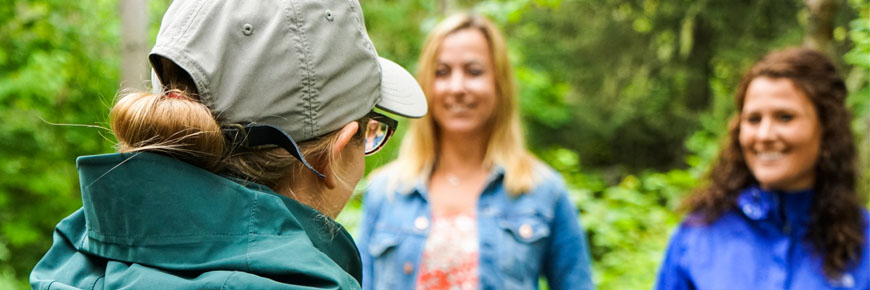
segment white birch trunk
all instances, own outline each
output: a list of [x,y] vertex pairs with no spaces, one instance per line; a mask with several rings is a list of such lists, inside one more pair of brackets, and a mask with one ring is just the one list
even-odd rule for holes
[[145,89],[147,81],[150,77],[150,67],[147,61],[147,36],[148,14],[147,4],[146,0],[120,0],[119,7],[122,26],[121,36],[122,40],[121,80],[120,87],[141,90]]

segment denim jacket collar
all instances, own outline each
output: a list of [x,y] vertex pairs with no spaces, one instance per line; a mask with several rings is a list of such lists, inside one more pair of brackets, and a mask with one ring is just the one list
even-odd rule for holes
[[749,219],[761,222],[770,222],[777,226],[788,225],[794,229],[803,230],[806,226],[808,222],[814,194],[812,189],[789,192],[762,189],[755,185],[745,189],[738,195],[737,202],[738,209]]
[[[428,189],[430,177],[431,177],[432,169],[424,171],[416,181],[414,186],[410,190],[406,192],[401,192],[404,194],[411,194],[416,193],[426,200],[428,200]],[[501,181],[505,173],[505,169],[500,165],[494,165],[490,171],[486,180],[486,185],[484,188],[483,194],[487,193],[489,188],[494,184]]]

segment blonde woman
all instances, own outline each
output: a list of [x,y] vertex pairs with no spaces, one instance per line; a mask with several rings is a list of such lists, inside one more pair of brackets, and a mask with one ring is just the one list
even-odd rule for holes
[[111,110],[110,126],[118,140],[119,153],[84,157],[77,159],[84,207],[57,224],[53,246],[30,274],[33,289],[359,289],[362,273],[358,252],[350,235],[333,220],[344,206],[364,170],[364,156],[375,153],[388,139],[397,122],[373,111],[375,107],[408,117],[419,117],[426,113],[426,101],[412,76],[398,65],[378,57],[364,31],[362,12],[357,1],[259,1],[255,4],[239,0],[205,1],[176,0],[167,11],[150,58],[157,80],[157,93],[124,93]]
[[524,146],[511,69],[507,57],[505,42],[497,28],[485,18],[472,14],[459,14],[442,21],[428,36],[419,63],[418,80],[428,97],[430,114],[413,122],[403,141],[397,160],[375,173],[365,195],[364,218],[358,243],[363,261],[363,289],[537,289],[540,276],[545,276],[551,289],[592,289],[587,244],[574,206],[569,200],[561,177],[532,155]]

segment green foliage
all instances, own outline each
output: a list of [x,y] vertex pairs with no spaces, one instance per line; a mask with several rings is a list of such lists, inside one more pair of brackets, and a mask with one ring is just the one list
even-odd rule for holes
[[99,124],[107,117],[107,106],[117,88],[118,58],[94,56],[115,56],[119,54],[118,44],[117,20],[114,16],[113,1],[103,0],[89,2],[49,0],[31,1],[3,1],[0,10],[0,89],[0,145],[0,172],[5,178],[0,179],[0,261],[0,289],[16,283],[11,277],[24,281],[36,261],[50,247],[52,229],[59,220],[80,206],[75,166],[73,162],[76,156],[110,151],[109,142],[105,142],[100,130],[54,125],[50,123],[71,124]]
[[853,41],[854,45],[853,49],[848,52],[844,57],[847,62],[851,64],[865,69],[870,68],[870,4],[863,1],[853,0],[849,3],[855,10],[859,12],[860,17],[851,21],[850,25],[851,29],[849,33],[849,38]]
[[[560,172],[565,179],[572,197],[580,211],[583,225],[587,231],[595,274],[596,283],[600,289],[645,289],[654,283],[656,272],[671,232],[682,218],[677,213],[679,202],[686,193],[696,186],[703,169],[695,168],[688,170],[672,170],[661,173],[648,171],[635,175],[627,175],[613,185],[595,173],[581,170],[579,156],[574,152],[561,147],[544,151],[541,155],[544,160]],[[698,162],[698,166],[706,166],[708,160]]]
[[[381,56],[391,59],[411,70],[412,73],[423,44],[424,31],[428,31],[438,20],[433,1],[416,0],[402,1],[373,0],[363,2],[364,7],[366,27],[374,45]],[[397,23],[406,23],[398,26]]]
[[[26,288],[26,284],[22,281],[17,279],[16,278],[12,270],[8,268],[0,272],[0,289],[5,289]],[[0,262],[4,263],[8,262],[10,253],[5,243],[0,242]]]
[[[854,10],[858,12],[859,17],[850,23],[849,39],[853,42],[853,48],[842,57],[849,64],[854,66],[847,80],[847,84],[851,93],[847,100],[847,104],[855,115],[853,125],[857,136],[856,140],[861,158],[859,168],[870,168],[870,4],[866,1],[852,0],[848,2]],[[870,195],[870,170],[865,169],[858,188],[865,196]]]
[[[788,45],[799,45],[803,35],[802,20],[805,9],[802,1],[750,1],[736,6],[732,1],[712,0],[703,1],[671,0],[602,1],[568,0],[552,5],[537,5],[530,1],[525,6],[506,1],[484,1],[485,7],[501,4],[508,7],[519,6],[519,17],[509,17],[503,22],[515,53],[519,72],[547,72],[544,83],[537,75],[518,73],[524,100],[524,111],[533,147],[544,148],[552,144],[559,144],[580,154],[587,165],[602,169],[614,167],[634,172],[647,168],[662,170],[681,166],[686,152],[682,146],[683,140],[698,130],[710,126],[700,122],[714,110],[721,112],[722,95],[728,101],[743,71],[768,50]],[[543,110],[536,106],[536,102],[550,103],[561,111]],[[839,24],[851,20],[848,9],[841,9],[844,16],[837,18]],[[835,44],[838,48],[847,45],[843,40]],[[566,119],[561,114],[562,110],[569,112]],[[551,90],[540,94],[541,87]]]

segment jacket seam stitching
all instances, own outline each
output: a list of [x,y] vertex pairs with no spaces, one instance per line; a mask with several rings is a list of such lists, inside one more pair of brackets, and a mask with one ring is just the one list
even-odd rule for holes
[[222,284],[220,289],[226,289],[227,284],[232,276],[236,274],[236,272],[232,272],[227,277]]
[[319,130],[318,125],[316,120],[317,114],[316,110],[318,94],[319,93],[315,87],[316,78],[313,66],[310,61],[311,53],[310,45],[307,41],[304,25],[304,19],[300,16],[302,11],[293,3],[288,1],[288,7],[285,8],[286,17],[289,23],[291,32],[295,29],[296,34],[294,38],[299,39],[296,43],[297,55],[304,75],[302,82],[304,89],[302,90],[304,103],[302,107],[305,109],[304,115],[306,128],[303,129],[303,138],[312,137],[318,134]]
[[253,242],[253,237],[255,236],[254,231],[254,224],[255,220],[256,210],[258,206],[258,195],[255,194],[253,197],[253,201],[252,206],[250,213],[249,225],[248,242],[246,246],[246,251],[245,255],[247,270],[249,272],[251,272],[251,256],[250,258],[251,245]]
[[90,285],[90,289],[96,289],[96,285],[99,280],[104,278],[105,276],[106,275],[101,275],[103,276],[100,276],[95,279],[94,280],[91,286]]
[[134,238],[138,239],[142,238],[155,239],[166,239],[182,237],[191,237],[208,235],[229,236],[243,236],[249,234],[241,233],[198,233],[194,234],[174,235],[163,235],[157,236],[147,235],[139,236],[119,235],[115,235],[100,233],[102,232],[93,231],[94,234],[98,234],[104,237],[117,238]]

